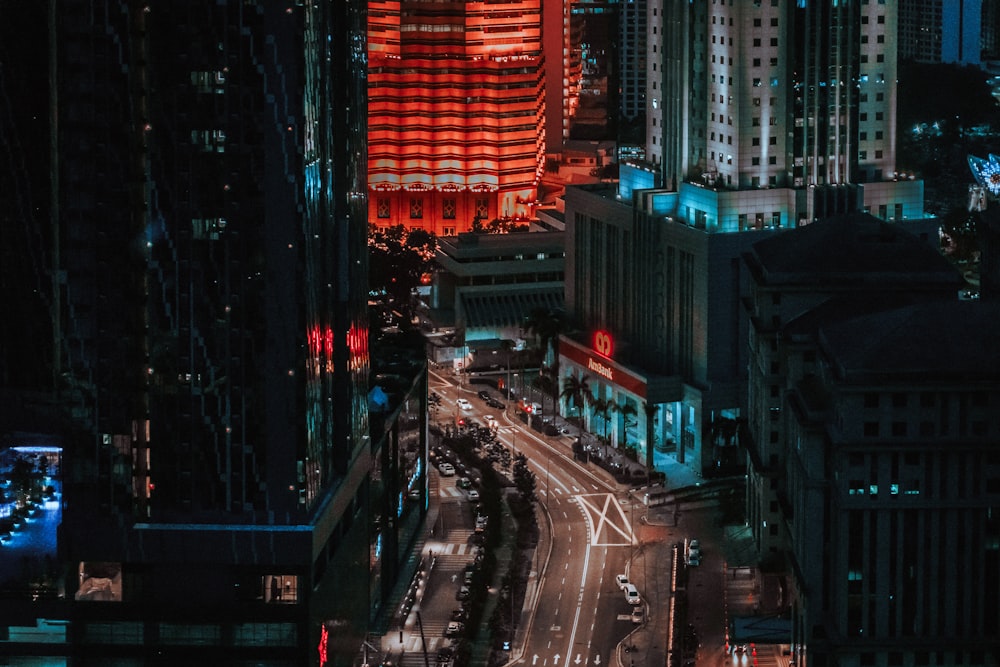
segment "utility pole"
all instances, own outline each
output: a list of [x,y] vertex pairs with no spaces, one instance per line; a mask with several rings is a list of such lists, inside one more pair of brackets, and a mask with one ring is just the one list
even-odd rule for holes
[[429,661],[426,641],[422,625],[422,622],[419,610],[415,612],[418,628],[420,633],[423,657],[424,657],[425,667],[429,667]]

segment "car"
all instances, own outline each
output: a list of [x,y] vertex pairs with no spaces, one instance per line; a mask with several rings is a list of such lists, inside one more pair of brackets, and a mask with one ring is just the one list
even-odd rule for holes
[[439,467],[439,471],[441,475],[446,477],[455,475],[455,469],[452,464],[447,462],[442,462]]
[[644,607],[642,605],[633,607],[631,615],[631,619],[632,623],[638,625],[643,623],[645,615],[644,611]]
[[463,398],[456,399],[456,404],[460,409],[468,411],[472,409],[472,404],[467,399]]
[[468,599],[471,593],[470,587],[466,585],[462,585],[459,589],[456,594],[456,599],[461,600],[459,601]]
[[456,651],[451,647],[444,646],[439,649],[437,655],[437,663],[441,665],[448,664],[453,660]]
[[464,623],[457,621],[450,621],[446,629],[445,634],[446,637],[454,637],[460,634],[464,629]]
[[468,611],[463,608],[452,610],[451,617],[450,621],[456,621],[463,622],[468,619]]
[[408,496],[411,500],[415,500],[419,501],[422,497],[422,493],[420,488],[415,488],[408,491]]
[[484,390],[480,390],[477,394],[478,397],[483,400],[486,401],[490,399],[490,395],[488,391]]
[[463,489],[467,489],[471,488],[472,484],[469,478],[463,476],[458,479],[456,483],[458,487]]
[[626,575],[624,574],[617,574],[615,577],[616,582],[620,590],[624,591],[626,586],[630,583]]
[[481,498],[478,490],[474,489],[468,489],[468,499],[471,501],[477,501]]
[[630,605],[636,606],[641,604],[641,598],[636,588],[633,584],[629,583],[624,586],[625,598]]
[[689,551],[700,551],[700,541],[697,539],[691,539],[688,544]]
[[494,430],[498,428],[499,424],[495,416],[489,414],[483,416],[484,421],[489,428]]
[[486,400],[486,404],[490,407],[495,408],[500,410],[504,410],[507,406],[505,404],[496,398],[491,397]]
[[488,516],[477,516],[476,521],[476,530],[484,530],[488,522]]
[[686,560],[687,565],[691,567],[695,567],[700,565],[700,553],[696,551],[688,553]]

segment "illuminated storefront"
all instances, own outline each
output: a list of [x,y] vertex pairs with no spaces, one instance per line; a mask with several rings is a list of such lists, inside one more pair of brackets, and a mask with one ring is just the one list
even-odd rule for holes
[[[661,468],[662,459],[668,455],[675,459],[680,453],[677,444],[692,424],[697,397],[689,396],[685,401],[684,388],[678,377],[657,376],[625,365],[614,358],[615,347],[614,336],[600,329],[592,334],[589,346],[566,336],[560,336],[560,393],[575,380],[579,384],[583,379],[592,399],[581,398],[582,405],[565,396],[561,399],[561,415],[581,418],[586,430],[606,440],[609,446],[617,448],[631,447],[636,449],[637,460],[654,469]],[[604,413],[594,409],[595,401],[614,402],[614,408]]]
[[474,219],[529,220],[532,216],[544,160],[545,89],[542,50],[540,0],[522,0],[505,4],[501,11],[479,2],[444,11],[432,4],[418,5],[391,0],[369,2],[369,105],[369,222],[381,226],[400,225],[432,231],[443,236],[470,230]]

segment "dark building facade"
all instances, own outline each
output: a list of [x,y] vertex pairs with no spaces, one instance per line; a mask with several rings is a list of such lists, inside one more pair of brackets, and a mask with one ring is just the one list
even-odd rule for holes
[[58,545],[68,575],[63,603],[43,613],[68,620],[64,646],[2,647],[4,652],[63,654],[72,664],[214,663],[283,665],[350,664],[392,588],[369,577],[381,556],[370,516],[383,510],[370,474],[380,456],[369,437],[366,218],[366,67],[365,3],[355,0],[284,4],[256,2],[95,3],[71,0],[52,4],[50,19],[54,147],[52,213],[55,221],[56,319],[61,404],[71,413],[74,430],[63,457],[64,505]]

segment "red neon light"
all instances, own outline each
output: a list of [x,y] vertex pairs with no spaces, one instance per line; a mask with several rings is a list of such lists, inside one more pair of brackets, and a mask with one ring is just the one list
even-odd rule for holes
[[327,663],[328,630],[324,624],[321,628],[321,635],[318,647],[319,659],[319,663],[320,667],[324,667]]
[[599,354],[605,357],[611,358],[613,354],[613,340],[611,336],[608,332],[601,330],[595,331],[593,342],[593,349]]

